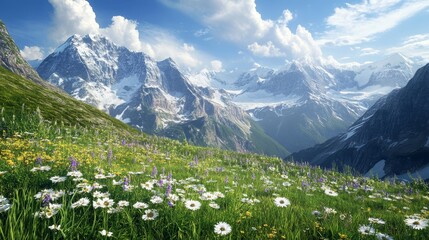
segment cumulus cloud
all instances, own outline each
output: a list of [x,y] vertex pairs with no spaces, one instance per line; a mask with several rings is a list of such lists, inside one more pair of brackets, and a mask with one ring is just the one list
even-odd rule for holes
[[112,19],[112,24],[108,27],[100,30],[101,34],[106,36],[118,45],[125,46],[131,50],[136,51],[141,51],[141,43],[139,37],[139,32],[137,29],[137,22],[130,20],[126,19],[121,16],[113,16]]
[[88,34],[101,34],[107,37],[117,45],[124,46],[133,51],[142,51],[157,60],[161,60],[170,57],[182,68],[187,69],[203,67],[203,59],[208,57],[196,50],[192,45],[185,43],[162,29],[151,27],[144,27],[139,31],[137,22],[126,18],[122,16],[113,16],[109,26],[102,28],[96,21],[96,15],[91,5],[85,0],[49,0],[54,9],[54,23],[52,37],[60,43],[72,35],[77,34],[83,35]]
[[265,44],[263,44],[261,45],[256,42],[253,43],[249,45],[248,44],[248,48],[254,55],[259,56],[268,57],[272,57],[285,56],[285,54],[281,52],[279,48],[278,48],[270,41],[269,41]]
[[24,49],[20,50],[20,52],[23,58],[28,61],[38,60],[42,60],[44,56],[44,54],[41,48],[36,46],[30,46],[32,47],[25,46]]
[[170,57],[180,66],[187,69],[192,69],[203,68],[204,63],[208,62],[209,57],[205,54],[195,49],[193,45],[183,42],[167,31],[153,26],[146,25],[141,28],[141,50],[150,56],[156,59],[164,59]]
[[289,22],[293,20],[293,15],[291,11],[285,9],[282,14],[277,20],[267,19],[263,19],[261,15],[257,10],[255,0],[243,0],[239,1],[221,0],[207,0],[203,1],[187,0],[159,0],[163,3],[168,6],[176,9],[192,17],[204,25],[210,32],[216,36],[235,43],[245,47],[256,56],[267,57],[309,58],[319,58],[322,54],[318,43],[313,38],[310,32],[306,30],[303,26],[298,26],[295,32],[292,32],[288,26]]
[[163,3],[168,6],[179,10],[192,17],[209,28],[215,35],[227,40],[240,43],[249,39],[254,39],[264,36],[269,29],[273,26],[273,22],[270,20],[264,20],[260,14],[256,9],[256,4],[254,0],[243,0],[239,1],[223,0],[207,0],[203,1],[187,0],[159,0]]
[[96,21],[96,15],[93,10],[90,4],[85,0],[48,0],[54,8],[54,28],[52,36],[57,42],[61,42],[65,40],[69,37],[74,34],[87,34],[91,33],[95,34],[99,32],[99,25]]
[[395,27],[400,23],[429,7],[429,1],[425,0],[410,0],[406,1],[402,0],[364,0],[360,3],[356,4],[348,4],[344,7],[335,8],[334,14],[328,17],[326,21],[328,29],[323,35],[320,41],[321,44],[352,45],[368,41],[374,38],[377,34],[385,32]]

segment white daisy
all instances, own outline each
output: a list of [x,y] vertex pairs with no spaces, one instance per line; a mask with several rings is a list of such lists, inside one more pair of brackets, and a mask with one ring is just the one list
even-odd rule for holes
[[149,205],[145,203],[141,202],[136,202],[133,206],[134,208],[139,209],[144,209],[149,207]]
[[228,223],[224,222],[221,222],[217,223],[214,227],[214,232],[219,235],[228,235],[232,230],[231,226]]
[[385,224],[385,221],[382,220],[377,218],[368,218],[369,222],[375,224]]
[[158,215],[158,211],[155,209],[148,209],[146,210],[145,210],[143,215],[142,218],[142,219],[146,221],[149,220],[155,220]]
[[185,203],[185,207],[189,209],[190,210],[194,211],[200,209],[201,205],[202,204],[198,201],[190,200],[186,200]]
[[278,197],[274,199],[274,202],[277,207],[286,207],[290,205],[291,204],[289,200],[286,198],[282,197]]
[[72,208],[80,207],[84,206],[88,206],[90,202],[91,201],[87,198],[82,198],[80,199],[71,205]]
[[129,206],[129,202],[124,200],[119,201],[117,204],[119,207],[125,207]]
[[55,183],[64,182],[66,179],[66,177],[54,176],[49,179],[53,182],[51,183]]
[[163,199],[161,197],[157,196],[152,196],[150,201],[154,204],[159,204],[163,202]]
[[220,207],[217,203],[213,202],[211,202],[210,201],[209,206],[214,209],[219,209]]
[[404,220],[406,224],[414,229],[421,230],[427,227],[428,225],[428,220],[426,219],[420,218],[413,216],[410,217]]
[[374,235],[375,233],[375,229],[369,226],[365,225],[360,225],[359,229],[358,230],[361,234],[366,235]]
[[97,200],[93,202],[93,207],[96,208],[109,208],[113,206],[114,204],[114,200],[112,199],[106,198],[102,198],[104,199],[97,199]]
[[74,177],[78,177],[78,178],[83,176],[83,174],[79,171],[70,171],[72,172],[68,172],[67,175],[68,176]]
[[324,189],[326,190],[324,191],[326,195],[332,196],[336,197],[334,196],[338,196],[338,193],[332,190],[327,188],[328,189]]

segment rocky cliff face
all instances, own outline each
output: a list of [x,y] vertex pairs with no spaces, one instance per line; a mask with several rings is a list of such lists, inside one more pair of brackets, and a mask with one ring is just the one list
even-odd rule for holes
[[293,154],[287,158],[297,161],[304,161],[324,167],[336,166],[340,169],[349,166],[358,171],[369,175],[373,173],[381,177],[397,175],[407,178],[407,172],[418,174],[425,178],[429,178],[429,101],[429,64],[417,71],[415,75],[404,88],[397,90],[382,98],[351,126],[346,133],[337,136],[319,145]]
[[13,40],[10,36],[5,25],[0,20],[0,66],[4,67],[18,75],[22,76],[35,82],[43,86],[53,89],[56,89],[51,85],[42,80],[37,73],[22,57],[18,48]]

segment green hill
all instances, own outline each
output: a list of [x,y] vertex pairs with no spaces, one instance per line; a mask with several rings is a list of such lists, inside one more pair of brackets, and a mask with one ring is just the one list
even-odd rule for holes
[[17,75],[0,66],[0,107],[6,116],[11,116],[20,114],[22,108],[26,111],[34,112],[39,111],[44,120],[62,122],[67,125],[78,125],[88,127],[113,127],[119,130],[130,131],[136,131],[129,126],[101,111],[89,105],[75,99],[65,94],[49,89]]

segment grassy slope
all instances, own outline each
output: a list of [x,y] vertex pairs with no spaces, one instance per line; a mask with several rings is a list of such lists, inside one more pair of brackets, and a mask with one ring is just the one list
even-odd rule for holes
[[39,108],[44,119],[54,121],[63,122],[68,125],[95,126],[111,126],[119,130],[132,131],[137,131],[118,120],[111,117],[107,114],[89,105],[76,100],[69,96],[43,87],[35,83],[17,75],[4,68],[0,67],[0,108],[3,107],[6,114],[16,114],[21,108],[23,104],[27,110],[34,111]]

